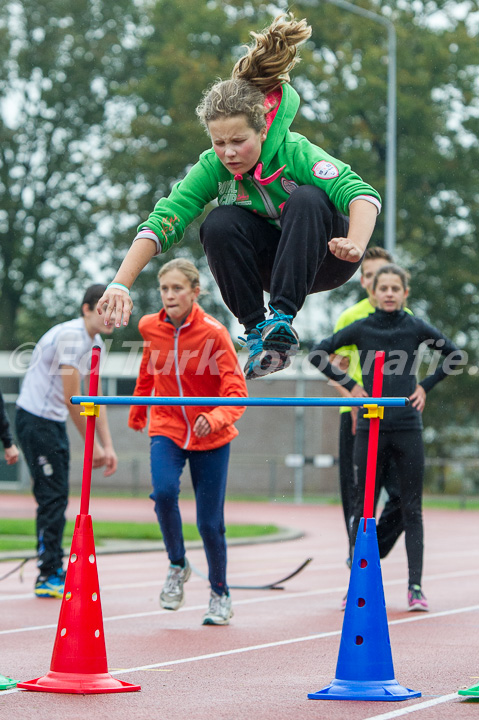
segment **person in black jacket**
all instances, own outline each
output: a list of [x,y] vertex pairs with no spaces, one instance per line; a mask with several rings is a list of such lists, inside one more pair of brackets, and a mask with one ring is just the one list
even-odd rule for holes
[[[408,605],[410,610],[428,610],[428,603],[421,588],[423,553],[422,493],[424,470],[424,453],[422,435],[422,412],[425,406],[426,394],[440,381],[451,374],[457,374],[457,369],[463,362],[463,355],[456,345],[437,329],[420,319],[405,312],[403,306],[409,292],[407,273],[396,265],[391,264],[381,267],[374,278],[373,291],[377,306],[376,311],[364,319],[351,324],[313,347],[309,360],[327,376],[352,391],[356,382],[329,362],[329,356],[337,347],[354,344],[358,348],[365,391],[371,397],[373,380],[375,351],[382,350],[386,353],[383,377],[383,397],[409,397],[410,405],[398,408],[387,408],[380,425],[377,473],[379,478],[386,458],[392,455],[398,467],[409,576],[408,589]],[[362,410],[359,415],[354,453],[354,462],[357,475],[357,491],[351,528],[351,541],[353,545],[363,509],[368,443],[369,423]],[[419,362],[418,349],[422,342],[439,351],[445,357],[441,364],[418,384],[416,374]]]
[[13,442],[9,419],[6,413],[2,394],[0,393],[0,439],[4,448],[4,455],[7,465],[13,465],[18,461],[19,455],[19,451],[17,447]]

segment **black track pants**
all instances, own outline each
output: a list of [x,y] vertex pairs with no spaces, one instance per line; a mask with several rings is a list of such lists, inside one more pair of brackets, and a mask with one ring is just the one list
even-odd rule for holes
[[[398,474],[396,466],[392,456],[384,457],[384,462],[376,477],[377,487],[376,498],[378,498],[380,489],[384,487],[389,495],[377,524],[377,533],[380,557],[384,557],[390,552],[403,530],[403,523]],[[350,412],[345,412],[340,415],[339,451],[339,474],[340,494],[348,537],[355,509],[357,489],[353,458],[355,437],[352,433],[352,421]],[[349,553],[352,557],[352,547]]]
[[33,491],[37,504],[37,516],[36,520],[37,538],[38,566],[42,575],[48,576],[62,567],[63,550],[62,543],[69,489],[69,444],[65,423],[40,418],[17,407],[16,418],[16,430],[18,439],[28,465],[33,481]]
[[[379,433],[377,476],[380,477],[384,463],[389,458],[393,459],[397,468],[409,573],[409,584],[421,584],[423,557],[423,532],[422,499],[424,471],[424,450],[421,430],[399,430]],[[354,454],[354,460],[358,490],[351,533],[351,538],[355,540],[360,518],[363,512],[368,442],[368,433],[359,431],[356,436]],[[378,493],[378,488],[376,488],[376,498]]]
[[345,283],[354,273],[360,264],[340,260],[330,253],[328,243],[331,238],[346,236],[348,229],[348,219],[338,212],[324,192],[315,186],[306,185],[296,188],[285,204],[281,217],[281,230],[264,218],[238,206],[219,206],[211,211],[201,227],[200,236],[210,269],[217,283],[225,303],[238,320],[248,328],[265,318],[264,291],[270,292],[270,306],[295,316],[301,308],[308,294],[333,289]]

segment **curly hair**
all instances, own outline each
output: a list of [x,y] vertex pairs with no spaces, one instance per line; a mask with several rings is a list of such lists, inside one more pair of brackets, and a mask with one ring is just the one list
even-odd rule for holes
[[298,53],[298,46],[310,37],[312,30],[305,19],[296,21],[291,13],[283,13],[274,19],[270,26],[259,33],[251,32],[254,42],[249,46],[246,54],[234,65],[230,80],[218,81],[205,92],[203,98],[195,111],[206,130],[210,122],[222,117],[228,117],[242,114],[246,116],[249,126],[258,132],[266,125],[265,116],[270,108],[265,107],[265,97],[290,79],[289,73],[300,60]]

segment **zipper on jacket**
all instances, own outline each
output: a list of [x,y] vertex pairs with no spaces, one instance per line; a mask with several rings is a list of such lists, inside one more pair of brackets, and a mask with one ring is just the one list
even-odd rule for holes
[[250,176],[252,184],[254,185],[260,195],[265,207],[267,213],[270,218],[275,221],[278,227],[280,226],[280,216],[277,211],[272,200],[267,192],[261,184],[252,176]]
[[[184,397],[179,371],[178,360],[178,356],[179,334],[182,326],[174,329],[174,340],[175,362],[175,373],[179,394],[180,397]],[[187,449],[191,436],[191,425],[188,419],[185,406],[181,406],[182,413],[184,417],[187,428],[187,435],[185,443],[182,449]]]

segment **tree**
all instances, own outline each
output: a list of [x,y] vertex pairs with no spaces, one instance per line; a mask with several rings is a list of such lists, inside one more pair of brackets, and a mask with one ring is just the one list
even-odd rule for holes
[[100,255],[96,238],[97,222],[96,216],[111,191],[110,183],[104,179],[102,162],[105,156],[105,124],[112,92],[124,81],[136,60],[139,36],[145,22],[130,0],[14,0],[0,5],[0,106],[3,121],[0,126],[0,187],[2,195],[0,214],[0,301],[2,309],[0,348],[11,349],[21,340],[36,338],[50,325],[78,313],[78,301],[86,284],[96,282]]

